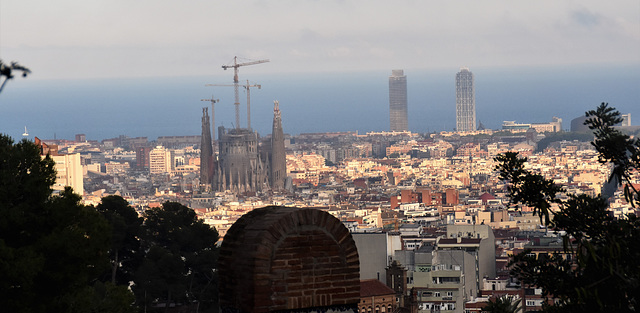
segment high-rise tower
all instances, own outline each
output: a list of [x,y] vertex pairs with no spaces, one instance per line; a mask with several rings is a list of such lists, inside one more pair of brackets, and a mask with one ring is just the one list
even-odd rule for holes
[[284,137],[281,118],[281,113],[279,109],[279,102],[274,100],[274,113],[272,130],[271,143],[270,173],[269,177],[272,190],[283,190],[286,176],[286,158],[284,141]]
[[213,173],[214,169],[213,162],[213,156],[212,141],[210,121],[208,113],[208,108],[203,108],[202,127],[201,143],[200,168],[200,177],[201,183],[209,188],[212,182]]
[[389,93],[390,131],[408,131],[408,120],[407,87],[406,77],[403,72],[403,70],[392,70],[392,74],[389,78]]
[[467,68],[462,67],[456,75],[456,131],[476,131],[476,115],[475,102],[474,79],[472,72]]

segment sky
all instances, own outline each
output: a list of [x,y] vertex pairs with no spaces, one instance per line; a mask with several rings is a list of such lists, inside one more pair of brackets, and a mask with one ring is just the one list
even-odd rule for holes
[[221,65],[230,64],[234,56],[247,60],[271,59],[269,63],[243,68],[239,70],[259,74],[280,74],[370,71],[395,69],[435,69],[467,67],[521,67],[581,65],[640,65],[640,1],[634,0],[543,0],[533,1],[487,0],[433,1],[429,0],[359,1],[338,0],[226,1],[199,0],[177,1],[155,0],[0,0],[0,60],[19,62],[34,71],[29,80],[198,76],[220,73]]

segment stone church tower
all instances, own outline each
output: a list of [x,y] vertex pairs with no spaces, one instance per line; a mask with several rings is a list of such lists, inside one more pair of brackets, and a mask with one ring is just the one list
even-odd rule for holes
[[200,147],[201,149],[201,154],[200,158],[201,162],[200,169],[201,184],[205,186],[205,190],[209,190],[211,186],[214,168],[213,163],[213,154],[210,121],[208,113],[208,108],[203,108],[202,127],[201,143]]
[[284,190],[286,175],[286,157],[281,116],[278,101],[274,101],[274,113],[271,140],[263,143],[261,148],[258,144],[260,140],[257,132],[249,128],[239,128],[227,129],[222,126],[218,128],[218,137],[219,151],[217,162],[210,162],[216,170],[211,172],[212,182],[212,191],[224,191],[229,190],[236,193],[257,192],[264,191],[270,188],[274,190]]
[[284,142],[284,137],[282,125],[281,114],[279,108],[279,102],[274,100],[274,112],[271,141],[271,151],[269,179],[272,190],[283,190],[286,176],[286,156]]

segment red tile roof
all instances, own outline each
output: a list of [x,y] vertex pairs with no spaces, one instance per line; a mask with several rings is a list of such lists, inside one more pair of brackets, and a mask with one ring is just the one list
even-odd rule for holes
[[360,297],[367,297],[385,295],[394,295],[395,291],[378,280],[376,279],[372,279],[368,280],[360,280]]

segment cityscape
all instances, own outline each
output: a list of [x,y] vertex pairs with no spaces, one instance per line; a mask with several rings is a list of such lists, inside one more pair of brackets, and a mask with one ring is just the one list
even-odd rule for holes
[[[141,215],[148,209],[159,207],[167,201],[180,203],[194,210],[199,218],[219,232],[222,242],[233,224],[249,212],[271,205],[322,210],[340,220],[351,233],[360,254],[360,279],[364,289],[388,291],[386,306],[394,311],[400,308],[427,311],[475,312],[496,295],[510,295],[522,300],[523,311],[541,310],[545,301],[540,289],[519,284],[508,274],[509,257],[527,249],[540,253],[551,253],[562,247],[562,235],[546,228],[530,207],[516,210],[511,207],[505,183],[496,173],[496,156],[511,151],[528,158],[527,168],[562,186],[568,194],[607,195],[610,214],[617,218],[640,213],[625,198],[623,190],[607,183],[611,169],[599,162],[598,153],[590,143],[594,136],[584,124],[586,118],[578,117],[569,123],[552,116],[549,123],[520,123],[505,120],[501,129],[491,130],[475,124],[474,76],[470,69],[462,67],[456,76],[456,118],[460,131],[419,134],[408,131],[406,77],[401,70],[392,70],[389,78],[389,130],[362,134],[355,132],[338,132],[287,134],[278,101],[274,101],[271,134],[261,137],[249,127],[227,128],[211,124],[217,99],[203,99],[201,136],[163,136],[156,139],[122,136],[100,141],[87,140],[86,135],[78,133],[73,140],[36,138],[35,143],[56,162],[57,175],[54,189],[60,192],[69,185],[88,205],[99,205],[104,196],[115,195],[122,197]],[[640,126],[633,126],[630,114],[623,114],[618,128],[637,137]],[[403,283],[390,283],[394,271],[400,271]],[[465,259],[476,256],[477,266],[469,268]],[[380,305],[381,296],[360,299]],[[462,248],[468,251],[455,258],[449,254]],[[366,304],[359,311],[368,312]]]
[[[581,7],[546,4],[551,16],[514,5],[515,14],[497,3],[442,6],[443,12],[472,20],[461,27],[434,12],[424,13],[441,24],[426,22],[413,11],[432,8],[423,4],[391,6],[373,1],[370,8],[355,8],[352,3],[253,4],[231,17],[221,17],[219,9],[238,9],[237,4],[160,5],[146,15],[147,3],[132,5],[131,12],[113,13],[111,7],[69,9],[70,25],[87,25],[87,31],[77,31],[55,22],[60,46],[41,34],[21,33],[43,43],[34,50],[13,33],[0,43],[0,295],[7,309],[18,312],[286,312],[290,313],[573,312],[636,312],[640,293],[640,174],[640,147],[638,58],[632,51],[640,51],[637,16],[591,3]],[[194,45],[194,36],[204,36],[193,21],[209,21],[208,9],[221,23],[254,25],[253,30],[212,30],[224,44]],[[60,65],[45,64],[36,50],[56,47]],[[438,49],[410,39],[415,33],[434,41],[451,35]],[[613,48],[579,53],[609,37]],[[549,20],[534,28],[513,18]],[[84,34],[98,31],[105,42],[97,45]],[[468,10],[489,13],[498,23],[478,18]],[[101,21],[122,15],[109,31]],[[0,21],[0,25],[24,25],[13,17]],[[53,72],[67,63],[79,65],[75,70]],[[328,23],[317,14],[336,15],[335,23]],[[164,26],[166,16],[175,14],[177,22]],[[27,56],[18,63],[11,59],[16,51]],[[526,35],[549,48],[527,44]],[[391,18],[394,22],[376,22],[372,16]],[[78,52],[66,56],[77,39]],[[104,57],[105,64],[94,64],[96,56]],[[353,16],[363,25],[350,27]],[[139,16],[142,27],[129,24]],[[43,3],[41,9],[62,12]],[[37,12],[46,22],[51,13]],[[10,4],[12,13],[22,5]],[[122,61],[136,55],[135,62]]]

